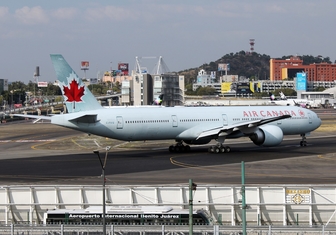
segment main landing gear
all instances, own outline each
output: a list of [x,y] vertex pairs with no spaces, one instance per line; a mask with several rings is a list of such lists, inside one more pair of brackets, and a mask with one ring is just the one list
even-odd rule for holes
[[189,152],[190,150],[190,146],[188,145],[183,145],[183,143],[182,142],[178,142],[177,144],[169,146],[169,151],[172,152]]
[[300,146],[307,146],[307,143],[305,134],[301,134],[302,140],[300,142]]
[[[185,145],[184,146],[183,141],[179,141],[174,145],[169,146],[169,151],[172,153],[183,153],[190,152],[190,147],[189,145]],[[208,148],[208,152],[211,153],[227,153],[231,152],[231,148],[228,146],[224,146],[223,143],[224,141],[220,142],[216,143],[218,144],[212,146]]]
[[216,145],[209,147],[208,152],[211,153],[227,153],[231,152],[231,148],[228,146],[224,146],[221,144],[217,144],[219,145]]

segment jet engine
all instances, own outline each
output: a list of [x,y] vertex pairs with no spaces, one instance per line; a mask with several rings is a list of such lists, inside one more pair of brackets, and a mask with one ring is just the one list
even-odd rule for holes
[[265,126],[259,127],[259,129],[255,132],[253,133],[249,136],[253,143],[259,146],[271,147],[274,146],[278,145],[282,142],[283,138],[283,134],[282,130],[278,127],[273,125],[267,125]]

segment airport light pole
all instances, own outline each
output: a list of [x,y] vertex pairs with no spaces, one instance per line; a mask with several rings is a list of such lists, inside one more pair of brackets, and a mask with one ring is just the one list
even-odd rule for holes
[[11,109],[10,113],[12,113],[13,107],[14,109],[13,102],[13,96],[14,90],[9,91],[11,92]]
[[189,234],[192,235],[193,233],[193,191],[196,191],[197,186],[193,181],[192,179],[189,179]]
[[98,150],[94,150],[93,153],[95,153],[97,155],[101,165],[102,169],[102,182],[103,188],[102,186],[103,200],[103,235],[106,235],[106,221],[105,217],[106,213],[106,204],[105,193],[106,195],[105,189],[105,185],[106,181],[105,176],[105,170],[107,159],[108,152],[111,148],[112,147],[108,146],[104,149],[106,150],[104,162],[102,162],[102,160],[100,156],[100,154]]
[[245,164],[243,160],[241,163],[241,169],[242,185],[241,189],[242,195],[242,221],[243,235],[246,235],[246,207],[247,209],[246,202],[245,185]]

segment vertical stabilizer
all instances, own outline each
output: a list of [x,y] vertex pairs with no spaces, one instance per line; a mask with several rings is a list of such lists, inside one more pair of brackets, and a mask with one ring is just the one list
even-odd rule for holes
[[57,76],[58,84],[62,92],[65,104],[69,113],[99,109],[102,107],[97,100],[74,71],[65,60],[62,55],[58,54],[51,54],[50,56]]
[[283,92],[279,92],[280,96],[282,100],[287,100],[287,99]]

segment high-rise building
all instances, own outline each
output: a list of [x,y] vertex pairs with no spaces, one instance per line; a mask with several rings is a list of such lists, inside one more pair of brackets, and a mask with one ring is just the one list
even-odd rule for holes
[[175,73],[167,73],[161,75],[162,83],[162,89],[161,94],[163,94],[163,100],[162,105],[167,106],[176,106],[183,105],[184,90],[181,89],[180,84],[182,83],[181,79],[182,79],[184,84],[184,77],[179,75]]
[[8,79],[0,79],[0,94],[5,91],[8,91]]

